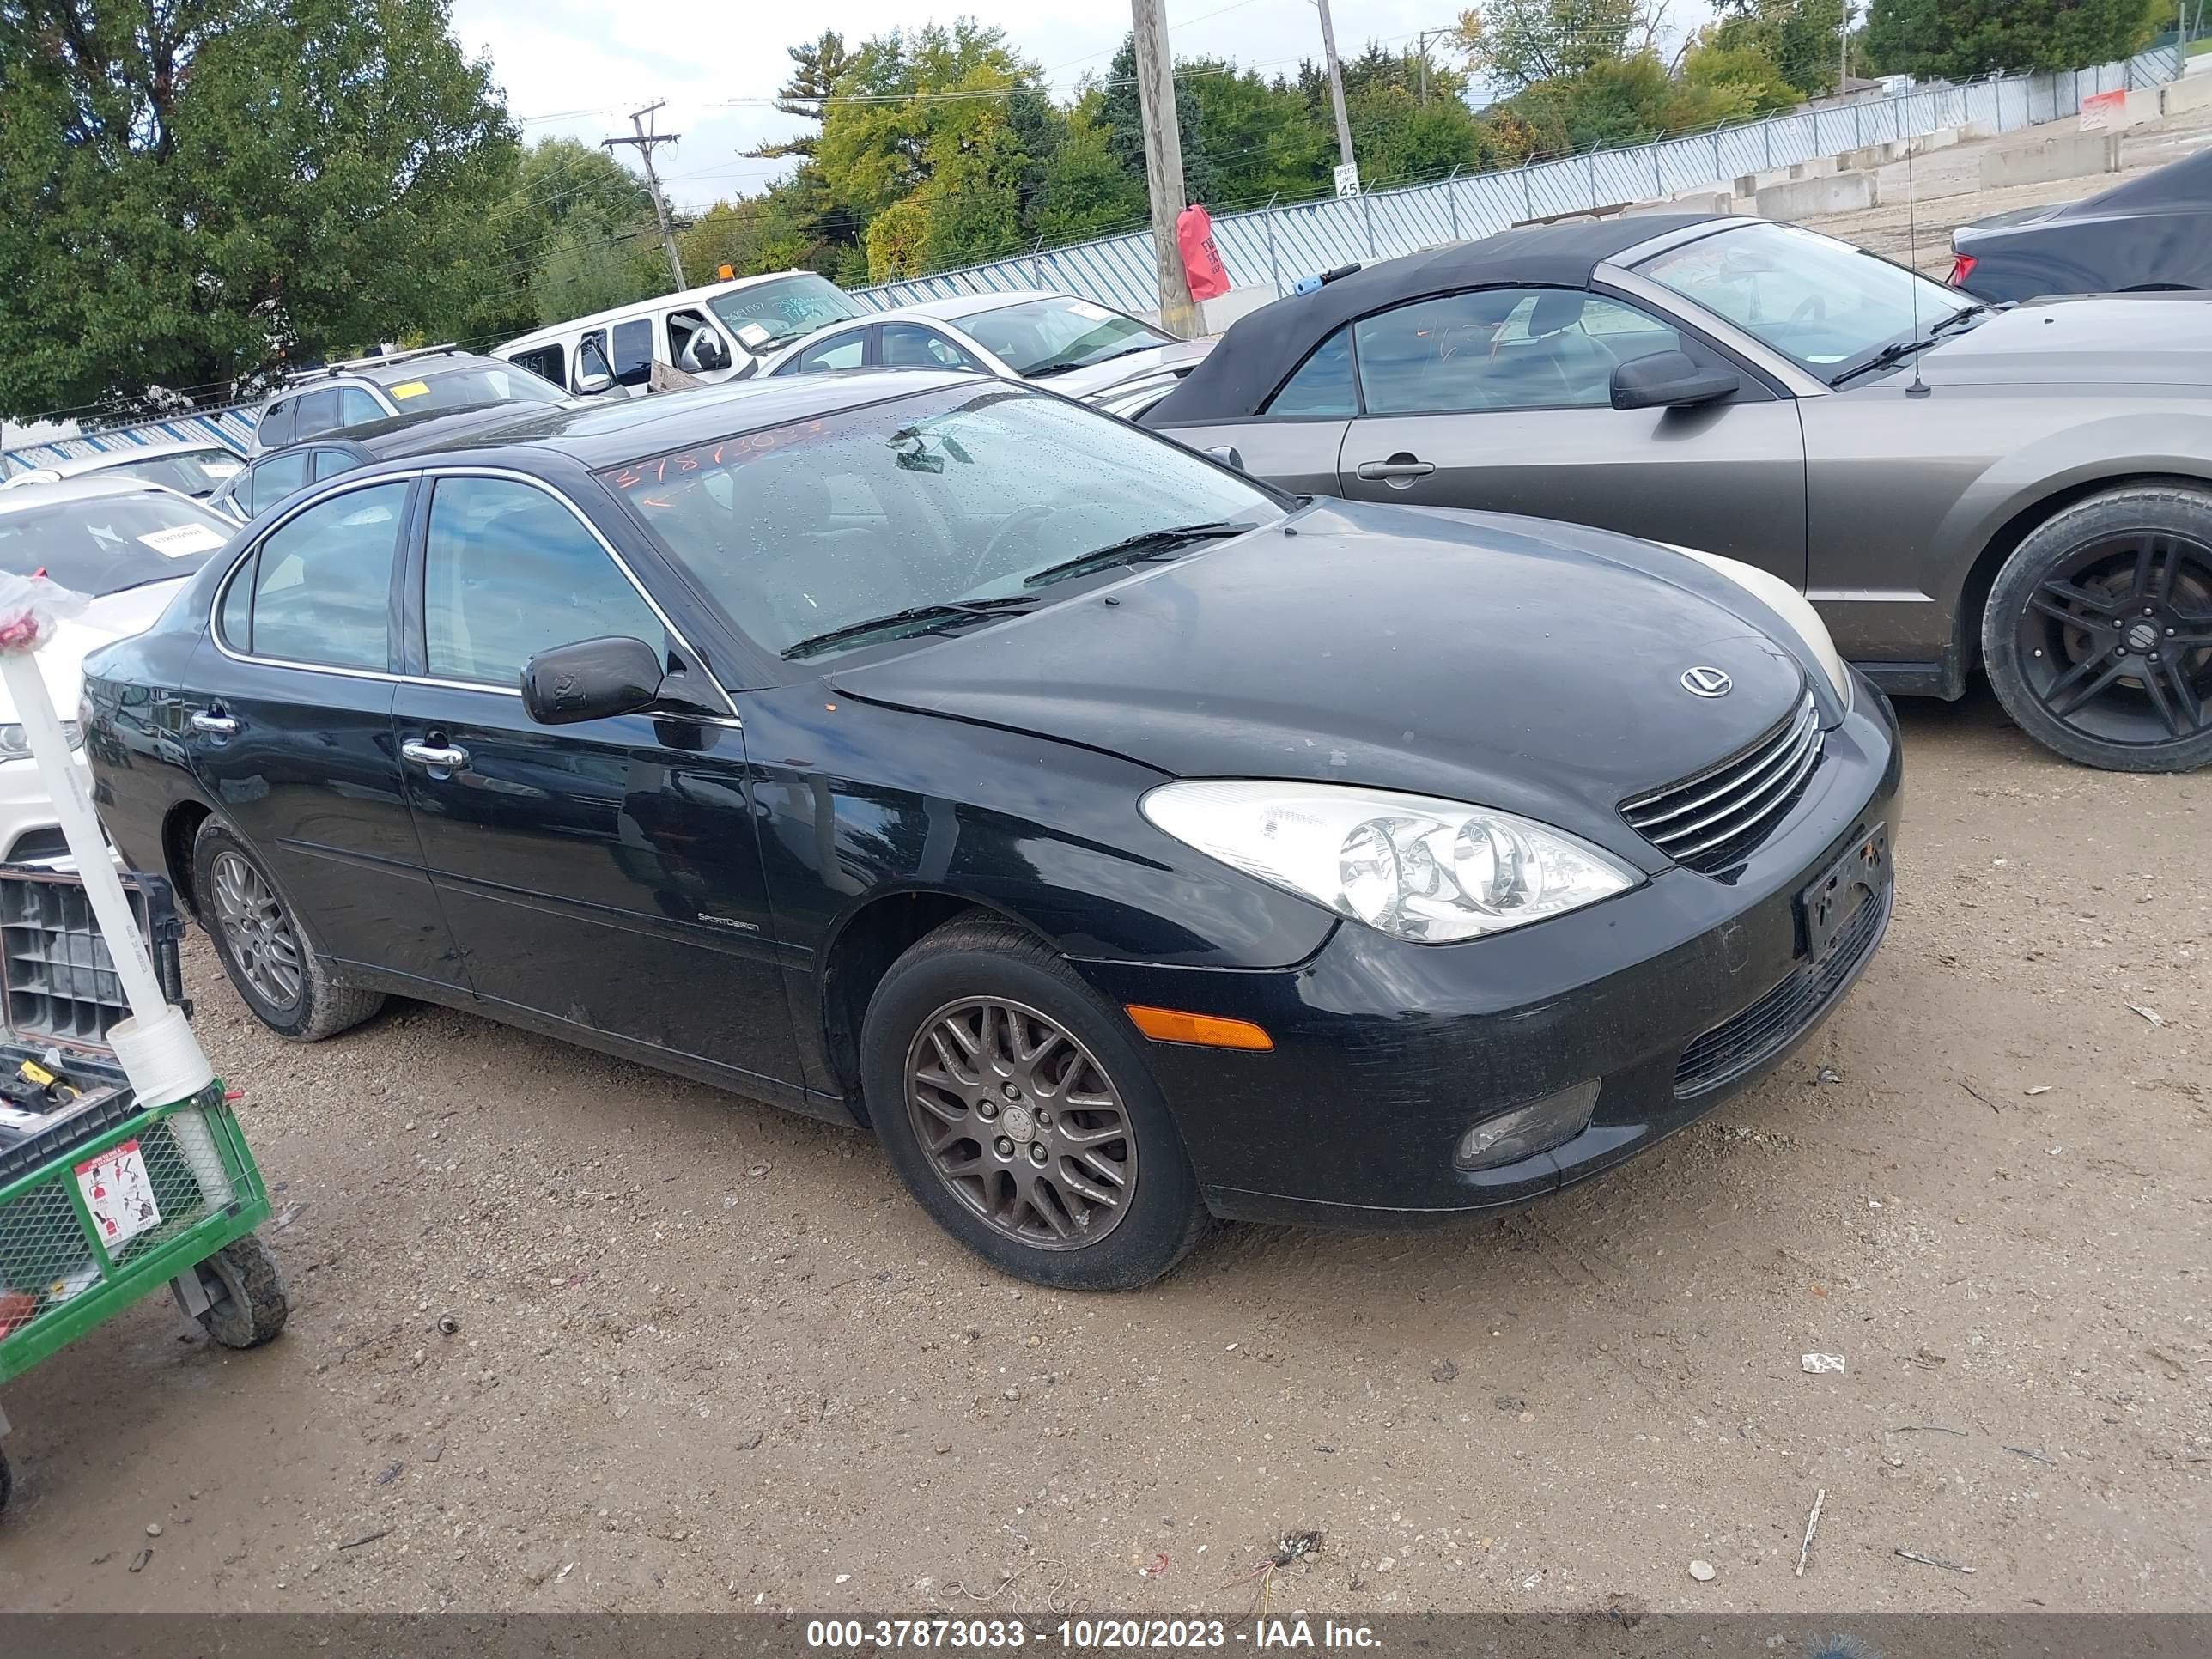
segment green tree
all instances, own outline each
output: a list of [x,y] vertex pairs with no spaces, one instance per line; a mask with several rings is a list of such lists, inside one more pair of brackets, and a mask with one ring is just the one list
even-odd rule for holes
[[[1204,188],[1189,192],[1214,210],[1261,204],[1275,197],[1295,198],[1308,195],[1328,179],[1334,139],[1297,88],[1279,79],[1271,83],[1222,59],[1196,59],[1179,64],[1178,112],[1196,127],[1199,150],[1204,160]],[[1137,171],[1139,211],[1143,210],[1141,156]]]
[[1632,57],[1599,63],[1577,75],[1553,77],[1525,88],[1504,106],[1504,113],[1523,126],[1536,154],[1551,154],[1643,143],[1674,133],[1694,131],[1743,115],[1745,100],[1735,88],[1704,85],[1672,77],[1653,53],[1640,52]]
[[1683,80],[1690,85],[1730,93],[1741,105],[1741,114],[1750,117],[1792,108],[1801,101],[1801,89],[1793,85],[1769,52],[1757,44],[1723,45],[1723,37],[1710,31],[1696,39],[1684,56],[1680,68]]
[[1148,208],[1142,179],[1133,179],[1109,147],[1107,131],[1097,115],[1101,95],[1094,92],[1077,103],[1058,145],[1042,167],[1036,191],[1027,210],[1024,228],[1048,247],[1124,229],[1145,218]]
[[517,173],[515,135],[484,63],[467,60],[451,34],[446,0],[263,0],[246,7],[177,0],[7,0],[0,5],[0,410],[12,415],[98,405],[118,412],[172,403],[180,392],[207,400],[264,373],[282,354],[320,355],[421,331],[438,334],[508,279],[492,224]]
[[1601,65],[1616,64],[1652,48],[1659,25],[1658,15],[1646,0],[1488,0],[1485,5],[1462,12],[1455,34],[1470,67],[1507,92],[1582,74]]
[[[1717,23],[1700,38],[1704,47],[1731,52],[1756,52],[1770,60],[1786,83],[1804,95],[1827,94],[1834,91],[1839,66],[1840,34],[1846,24],[1846,0],[1718,0]],[[1756,76],[1741,71],[1729,77],[1748,82]]]
[[600,149],[565,138],[547,138],[523,152],[508,191],[491,217],[493,238],[504,254],[498,281],[484,284],[460,331],[469,337],[526,330],[659,292],[667,285],[649,198],[641,183]]
[[[1101,118],[1108,131],[1109,146],[1127,174],[1143,185],[1146,176],[1143,130],[1133,36],[1127,36],[1111,60],[1104,84]],[[1186,195],[1189,201],[1206,202],[1214,196],[1214,182],[1200,117],[1200,94],[1193,82],[1206,76],[1188,73],[1193,65],[1178,64],[1176,81],[1177,127]]]
[[1863,36],[1866,56],[1879,71],[1959,80],[2002,70],[2053,70],[2085,67],[2125,58],[2143,48],[2169,7],[2154,0],[1872,0]]
[[[778,92],[775,107],[781,112],[800,118],[819,127],[836,84],[854,60],[837,32],[826,30],[813,41],[786,48],[794,67],[792,76]],[[767,159],[813,155],[818,145],[817,135],[804,134],[786,141],[765,143],[744,153],[749,158]]]

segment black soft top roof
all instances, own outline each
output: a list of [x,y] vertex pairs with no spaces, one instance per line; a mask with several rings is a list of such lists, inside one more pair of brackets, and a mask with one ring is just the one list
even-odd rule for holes
[[1346,322],[1407,301],[1465,289],[1510,283],[1587,289],[1596,265],[1666,233],[1722,220],[1723,215],[1686,213],[1627,216],[1524,228],[1373,264],[1312,292],[1268,303],[1231,325],[1214,349],[1143,418],[1148,427],[1249,418],[1322,341]]

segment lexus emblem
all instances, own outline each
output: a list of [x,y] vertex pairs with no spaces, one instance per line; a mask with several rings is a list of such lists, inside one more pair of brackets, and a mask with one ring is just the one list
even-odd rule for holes
[[1686,670],[1680,677],[1680,684],[1692,695],[1705,698],[1717,698],[1727,695],[1732,688],[1732,679],[1724,671],[1708,665],[1698,665]]

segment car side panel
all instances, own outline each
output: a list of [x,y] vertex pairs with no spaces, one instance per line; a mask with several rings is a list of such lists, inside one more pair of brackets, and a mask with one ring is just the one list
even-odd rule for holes
[[1924,397],[1909,394],[1910,369],[1874,385],[1800,403],[1807,437],[1809,536],[1808,592],[1846,659],[1865,665],[1917,665],[1941,681],[1911,687],[1956,696],[1978,634],[1978,618],[1956,615],[1974,563],[2011,523],[2051,497],[2121,479],[2153,476],[2212,479],[2212,399],[2179,391],[2147,396],[2141,386],[1934,386]]
[[1965,284],[1976,296],[1995,301],[2025,301],[2043,295],[2121,291],[2146,287],[2212,288],[2212,214],[2183,210],[2110,218],[2060,219],[1975,234],[1969,227],[1954,240],[1957,249],[1980,260]]

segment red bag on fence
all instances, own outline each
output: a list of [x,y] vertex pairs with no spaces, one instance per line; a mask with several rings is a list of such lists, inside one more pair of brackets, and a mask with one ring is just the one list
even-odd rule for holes
[[1229,292],[1231,283],[1212,235],[1210,216],[1202,206],[1193,203],[1179,213],[1176,223],[1176,239],[1190,294],[1194,301],[1205,301]]

